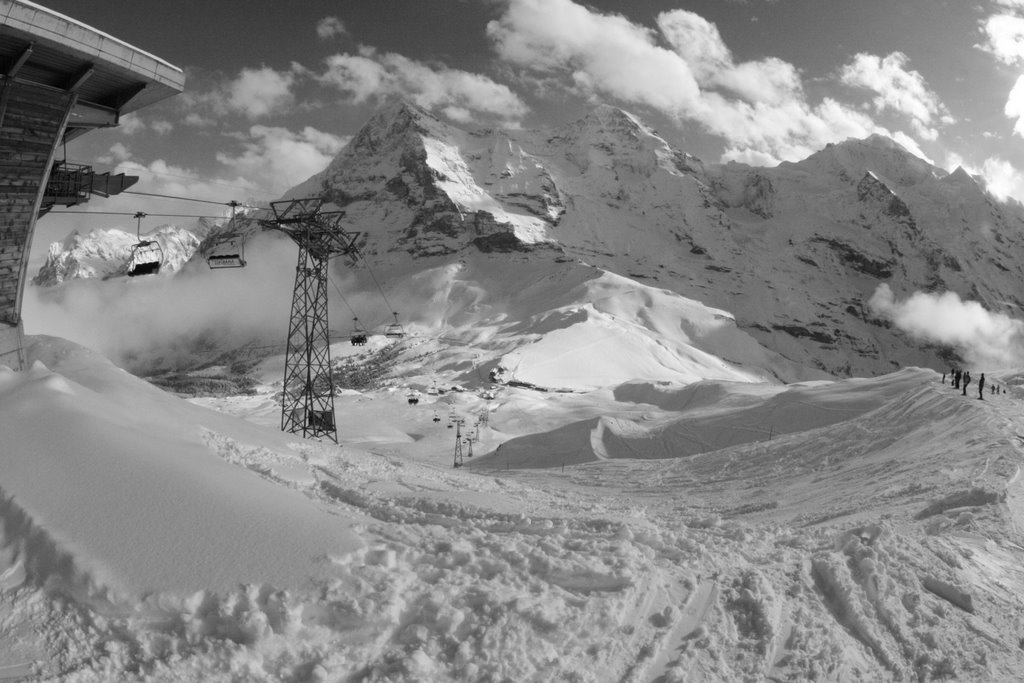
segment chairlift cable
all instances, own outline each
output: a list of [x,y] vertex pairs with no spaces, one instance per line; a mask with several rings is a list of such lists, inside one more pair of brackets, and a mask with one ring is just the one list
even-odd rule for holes
[[164,194],[156,193],[139,192],[127,190],[120,193],[124,194],[153,197],[186,201],[211,204],[223,206],[230,206],[232,202],[221,202],[209,200],[190,198]]
[[387,298],[386,294],[378,281],[368,263],[360,251],[356,251],[357,256],[361,259],[366,269],[382,297],[385,303],[394,316],[397,323],[397,314]]
[[[135,212],[90,211],[52,210],[48,212],[48,214],[68,214],[91,215],[101,215],[124,216],[135,217]],[[208,218],[212,219],[221,218],[222,216],[206,215],[182,214],[147,213],[147,216],[158,217],[197,218]]]
[[357,319],[358,317],[342,293],[340,289],[334,281],[333,278],[328,275],[328,278],[335,290],[346,306],[354,318]]

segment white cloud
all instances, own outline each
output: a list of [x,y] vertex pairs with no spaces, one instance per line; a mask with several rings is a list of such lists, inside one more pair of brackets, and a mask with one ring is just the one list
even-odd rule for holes
[[173,131],[174,128],[174,124],[164,119],[159,119],[154,121],[150,124],[153,131],[160,135],[166,135]]
[[1024,202],[1024,174],[1011,163],[998,157],[990,157],[985,160],[979,173],[985,180],[987,190],[999,199],[1004,201],[1011,198]]
[[948,124],[954,121],[947,110],[919,72],[905,69],[909,59],[903,52],[894,52],[884,57],[863,53],[857,54],[851,63],[843,67],[840,72],[841,81],[849,86],[867,89],[876,95],[872,103],[877,111],[892,111],[908,117],[917,135],[930,141],[938,138],[937,123]]
[[174,99],[183,112],[183,120],[189,125],[197,127],[209,127],[217,124],[222,117],[231,114],[240,114],[251,121],[286,112],[295,102],[293,91],[297,78],[302,72],[301,67],[294,65],[289,71],[279,71],[269,67],[243,68],[235,78],[218,82],[207,90],[199,91],[186,91]]
[[[190,270],[188,277],[172,278],[157,277],[134,283],[130,287],[97,280],[76,282],[75,286],[62,288],[58,295],[36,286],[26,290],[26,307],[30,309],[33,332],[60,335],[92,347],[127,367],[139,367],[152,362],[186,362],[196,351],[186,340],[201,335],[227,347],[257,339],[267,339],[268,332],[279,331],[285,322],[295,273],[275,265],[294,261],[295,247],[290,241],[264,239],[257,236],[247,247],[248,267],[232,272],[230,277],[204,268]],[[142,230],[166,224],[168,219],[145,218]],[[127,218],[131,224],[122,227],[134,234],[135,221]],[[182,227],[191,227],[187,222],[175,220]]]
[[243,149],[240,154],[232,155],[221,152],[215,157],[233,173],[254,185],[278,193],[307,179],[325,168],[347,142],[347,138],[332,135],[308,126],[296,133],[285,128],[253,125],[243,138]]
[[159,135],[165,135],[171,132],[174,128],[174,124],[165,119],[156,119],[147,122],[147,120],[137,113],[131,113],[120,117],[117,127],[118,132],[130,136],[145,132],[151,131]]
[[968,362],[983,370],[993,370],[1020,366],[1024,360],[1024,322],[999,313],[989,312],[978,302],[962,300],[954,291],[938,294],[917,292],[902,301],[897,301],[890,287],[883,283],[876,290],[868,303],[869,308],[877,314],[888,318],[901,329],[914,337],[955,347],[963,354]]
[[1024,138],[1024,74],[1017,79],[1014,86],[1009,93],[1007,102],[1004,109],[1006,116],[1012,119],[1017,119],[1014,128],[1014,133]]
[[214,126],[217,122],[215,118],[192,111],[186,114],[183,120],[186,125],[198,128],[208,128]]
[[758,159],[769,163],[800,158],[830,142],[885,131],[866,115],[829,98],[817,104],[808,103],[798,69],[785,61],[773,58],[737,64],[715,26],[692,12],[676,9],[657,16],[658,32],[636,24],[620,15],[599,13],[569,0],[510,0],[504,15],[488,24],[487,32],[500,58],[531,75],[540,75],[548,88],[556,77],[567,88],[592,99],[611,98],[656,109],[673,118],[694,120],[726,140],[725,159]]
[[470,120],[476,115],[482,114],[508,120],[514,120],[524,115],[528,109],[524,102],[506,86],[483,75],[441,66],[430,66],[395,53],[378,53],[375,49],[363,47],[358,54],[338,54],[328,58],[326,71],[318,77],[321,81],[349,94],[355,103],[401,95],[427,109],[438,110],[460,121]]
[[328,16],[321,19],[318,23],[316,28],[317,34],[320,39],[328,39],[339,36],[344,36],[348,35],[347,29],[342,21],[337,16]]
[[104,164],[117,164],[131,158],[131,153],[128,147],[121,142],[117,142],[112,145],[109,150],[109,154],[97,157],[97,162]]
[[568,0],[512,0],[501,18],[488,24],[487,32],[501,58],[510,63],[535,71],[567,75],[579,88],[613,94],[625,100],[642,104],[679,116],[691,115],[697,109],[701,94],[694,71],[686,61],[673,51],[655,44],[656,37],[653,31],[634,24],[622,16],[597,14]]
[[1011,14],[997,14],[989,17],[983,22],[982,29],[988,40],[977,47],[989,52],[1002,62],[1009,65],[1013,65],[1024,62],[1024,17]]
[[732,67],[733,57],[720,35],[717,26],[692,12],[681,10],[674,10],[659,15],[656,23],[667,41],[693,71],[697,79],[707,81],[719,73]]
[[133,135],[142,131],[146,130],[147,126],[141,117],[137,114],[130,113],[120,117],[118,124],[118,131],[126,135]]
[[951,172],[960,166],[970,175],[978,179],[993,196],[1002,201],[1012,199],[1017,201],[1024,202],[1024,173],[1019,170],[1011,163],[998,157],[989,157],[983,162],[981,167],[974,166],[957,153],[947,153],[945,167]]
[[291,89],[295,78],[290,72],[280,72],[268,67],[263,67],[258,69],[243,68],[238,77],[227,86],[227,98],[226,103],[229,108],[252,119],[264,117],[284,109],[291,105],[294,99]]
[[716,26],[693,12],[682,10],[674,10],[660,14],[657,18],[657,24],[665,39],[692,70],[701,87],[725,89],[750,103],[763,102],[774,105],[796,97],[802,97],[802,85],[798,71],[792,64],[776,58],[772,58],[735,64],[731,52],[725,44]]

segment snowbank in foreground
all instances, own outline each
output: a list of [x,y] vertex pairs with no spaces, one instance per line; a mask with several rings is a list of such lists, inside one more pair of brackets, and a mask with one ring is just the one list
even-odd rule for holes
[[[362,545],[349,528],[353,520],[320,510],[296,491],[274,485],[215,456],[216,441],[229,436],[246,441],[254,437],[251,425],[190,405],[156,390],[85,350],[77,348],[55,363],[58,375],[38,360],[30,370],[19,374],[0,367],[0,431],[5,455],[0,463],[0,491],[7,520],[17,519],[22,535],[18,552],[37,571],[54,571],[75,582],[83,581],[138,596],[152,591],[234,588],[239,583],[258,581],[283,586],[303,583],[311,577],[331,573],[331,555],[343,555]],[[307,446],[308,457],[330,458],[330,451]]]

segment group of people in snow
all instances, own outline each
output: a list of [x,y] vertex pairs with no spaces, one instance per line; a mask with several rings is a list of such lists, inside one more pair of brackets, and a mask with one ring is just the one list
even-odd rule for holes
[[[950,372],[951,384],[954,389],[961,389],[964,396],[967,396],[967,387],[971,383],[972,379],[969,371],[963,371],[957,368],[953,368]],[[978,400],[984,400],[984,391],[986,384],[985,376],[983,372],[978,379]],[[1002,393],[1002,389],[994,383],[989,385],[990,394],[997,394]],[[946,373],[943,373],[942,381],[945,383]]]

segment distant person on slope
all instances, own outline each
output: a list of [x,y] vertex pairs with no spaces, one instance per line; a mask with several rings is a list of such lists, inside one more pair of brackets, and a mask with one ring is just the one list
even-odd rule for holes
[[961,371],[958,369],[954,369],[953,372],[953,381],[952,381],[954,389],[960,388],[961,375]]
[[985,383],[985,376],[983,372],[979,377],[978,388],[979,394],[978,396],[979,400],[984,400],[983,394]]
[[971,379],[969,371],[965,371],[962,376],[961,380],[962,388],[962,395],[966,396],[967,387],[970,383]]

